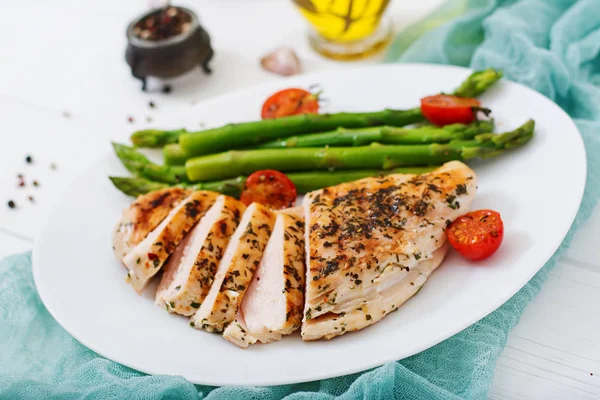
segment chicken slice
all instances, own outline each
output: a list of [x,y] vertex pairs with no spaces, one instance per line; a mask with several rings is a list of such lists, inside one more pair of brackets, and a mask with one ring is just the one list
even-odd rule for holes
[[246,210],[238,227],[231,238],[224,255],[218,267],[214,282],[198,312],[191,317],[190,325],[200,329],[204,329],[210,332],[222,332],[225,327],[234,320],[247,288],[260,262],[275,221],[275,213],[264,206],[253,202]]
[[166,188],[140,196],[124,211],[115,229],[113,237],[113,250],[115,254],[120,260],[134,247],[138,244],[153,230],[164,220],[171,210],[190,194],[190,191],[180,188]]
[[216,200],[218,193],[205,191],[194,191],[178,205],[172,209],[165,219],[149,234],[123,258],[123,262],[129,271],[127,279],[137,292],[141,293],[148,282],[161,268],[165,261],[170,256],[186,234],[200,219]]
[[190,316],[196,312],[204,300],[213,282],[218,265],[224,253],[230,238],[240,221],[241,216],[246,208],[244,204],[231,197],[222,195],[217,198],[214,204],[178,246],[163,269],[162,279],[158,287],[156,295],[156,304],[165,307],[168,311]]
[[249,332],[243,317],[239,311],[237,318],[231,323],[227,327],[223,333],[223,337],[227,340],[238,346],[242,348],[246,348],[250,345],[254,344],[259,340]]
[[281,339],[282,335],[290,334],[300,327],[304,302],[305,259],[304,246],[304,230],[303,211],[301,207],[278,211],[272,234],[266,246],[263,257],[243,299],[235,322],[228,326],[223,335],[227,339],[241,347],[246,347],[259,339],[262,343],[267,343]]
[[453,220],[468,211],[476,190],[476,174],[463,163],[455,161],[446,164],[432,172],[420,175],[393,175],[364,179],[312,192],[305,197],[306,245],[307,261],[306,296],[302,333],[303,340],[329,339],[349,331],[359,330],[380,320],[417,292],[431,273],[441,262],[447,250],[445,228]]

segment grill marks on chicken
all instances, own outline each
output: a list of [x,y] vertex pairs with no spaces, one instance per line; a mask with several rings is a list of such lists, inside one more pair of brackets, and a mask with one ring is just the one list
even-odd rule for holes
[[246,293],[235,321],[229,325],[223,334],[224,338],[243,348],[259,340],[263,343],[267,343],[281,339],[282,335],[288,335],[300,327],[304,302],[305,261],[304,252],[304,223],[301,207],[278,212],[272,235],[269,239],[262,259]]
[[122,259],[129,271],[128,280],[137,292],[141,293],[148,282],[159,271],[166,260],[174,251],[188,231],[195,225],[215,201],[218,196],[217,192],[197,191],[192,193],[177,206],[171,210],[165,219]]
[[204,302],[198,311],[191,319],[191,325],[199,329],[203,329],[212,332],[222,332],[226,326],[234,320],[252,277],[258,266],[263,255],[264,250],[272,231],[275,220],[275,213],[264,206],[253,202],[246,210],[238,227],[232,236],[219,266],[212,286]]
[[238,225],[245,208],[244,204],[233,198],[221,195],[214,204],[179,245],[164,268],[163,275],[156,294],[156,304],[165,307],[167,311],[189,316],[195,313],[203,302],[214,280],[218,265],[222,258],[230,238]]
[[467,211],[476,192],[476,178],[474,172],[461,162],[451,162],[431,173],[420,175],[390,175],[385,177],[369,178],[313,192],[306,196],[304,202],[306,224],[307,272],[305,313],[302,329],[303,340],[328,339],[351,330],[361,329],[378,321],[409,298],[439,264],[445,255],[446,225]]

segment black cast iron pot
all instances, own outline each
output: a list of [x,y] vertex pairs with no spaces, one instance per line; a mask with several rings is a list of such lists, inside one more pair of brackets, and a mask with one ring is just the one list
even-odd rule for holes
[[146,83],[147,77],[169,78],[181,75],[200,65],[206,74],[211,72],[208,64],[214,54],[210,41],[210,36],[200,25],[197,15],[192,11],[183,7],[176,7],[179,11],[189,14],[191,18],[191,26],[185,32],[167,39],[158,41],[146,40],[135,35],[134,30],[137,23],[149,16],[161,12],[161,10],[153,10],[143,15],[131,22],[127,29],[128,45],[126,51],[126,60],[131,68],[132,75],[142,81],[142,90],[146,90]]

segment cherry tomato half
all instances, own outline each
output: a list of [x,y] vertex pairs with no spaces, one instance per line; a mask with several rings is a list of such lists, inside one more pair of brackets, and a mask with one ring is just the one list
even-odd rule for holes
[[495,211],[483,209],[471,212],[464,215],[455,220],[446,230],[449,241],[453,248],[463,255],[466,258],[474,261],[481,260],[490,256],[499,248],[503,240],[504,232],[503,222],[499,213]]
[[296,188],[293,182],[284,174],[278,171],[272,170],[263,170],[252,173],[246,180],[240,199],[246,206],[254,202],[260,203],[273,209],[281,209],[293,206],[296,200],[297,194]]
[[319,105],[317,96],[303,89],[297,88],[290,88],[275,93],[268,98],[263,105],[261,115],[263,119],[270,119],[287,116],[303,114],[315,114],[319,112]]
[[464,98],[456,96],[439,94],[441,95],[430,96],[421,99],[421,111],[427,120],[436,125],[441,126],[457,123],[469,124],[475,120],[475,113],[472,107],[479,107],[480,103],[477,99],[469,98]]

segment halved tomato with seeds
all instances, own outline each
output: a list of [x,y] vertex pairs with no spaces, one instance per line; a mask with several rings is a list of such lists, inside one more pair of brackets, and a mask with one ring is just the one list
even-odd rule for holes
[[452,246],[467,259],[475,261],[485,259],[494,253],[500,246],[503,240],[504,232],[503,222],[499,213],[495,211],[483,209],[467,213],[454,221],[446,230],[449,242]]
[[289,88],[275,93],[268,98],[263,105],[261,115],[263,119],[270,119],[288,116],[304,114],[315,114],[319,112],[319,107],[318,96],[300,88]]
[[297,197],[297,191],[293,182],[284,174],[278,171],[272,170],[263,170],[252,173],[246,180],[240,199],[246,206],[254,202],[260,203],[273,209],[281,209],[290,207],[294,205]]

